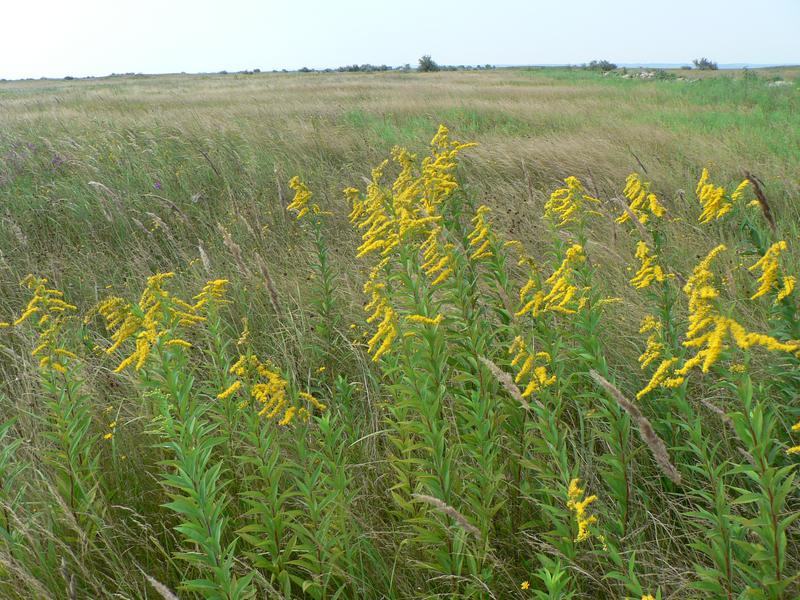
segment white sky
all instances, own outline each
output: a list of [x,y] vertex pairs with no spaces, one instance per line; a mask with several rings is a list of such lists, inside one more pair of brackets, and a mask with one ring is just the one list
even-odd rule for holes
[[527,0],[211,0],[0,0],[0,78],[84,76],[129,72],[153,73],[313,67],[322,68],[357,63],[397,65],[416,62],[421,54],[431,54],[440,64],[527,64],[580,63],[602,58],[617,62],[687,62],[702,55],[722,63],[800,64],[800,0]]

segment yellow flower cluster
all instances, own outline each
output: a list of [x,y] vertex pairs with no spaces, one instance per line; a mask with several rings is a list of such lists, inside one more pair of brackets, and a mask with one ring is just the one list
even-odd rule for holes
[[372,178],[367,187],[366,196],[362,199],[359,192],[354,188],[345,189],[345,195],[351,200],[353,207],[349,216],[351,222],[360,230],[365,230],[362,236],[362,243],[359,247],[357,253],[358,259],[378,250],[383,256],[389,253],[399,242],[399,237],[396,231],[396,221],[389,211],[391,199],[380,184],[384,169],[389,163],[385,160],[382,164],[372,170]]
[[389,300],[381,272],[388,263],[390,252],[409,240],[413,245],[416,234],[425,235],[418,248],[423,258],[422,271],[437,285],[447,279],[453,272],[451,253],[453,246],[439,239],[443,231],[439,223],[443,217],[437,213],[441,203],[459,187],[454,174],[458,153],[475,145],[450,140],[447,128],[442,124],[431,142],[431,154],[418,163],[416,155],[409,153],[406,149],[397,147],[392,150],[392,159],[401,169],[389,190],[382,185],[384,171],[389,163],[388,159],[372,171],[372,177],[363,196],[356,188],[346,188],[343,193],[353,205],[349,216],[351,223],[362,232],[362,242],[357,251],[358,258],[374,254],[380,258],[379,263],[374,266],[364,287],[364,292],[371,297],[365,308],[370,315],[366,322],[378,322],[377,330],[367,345],[373,361],[378,361],[390,348],[398,333],[397,329],[398,317]]
[[536,366],[536,361],[541,361],[548,365],[551,361],[550,355],[546,352],[538,352],[534,354],[530,353],[524,340],[519,336],[517,336],[509,349],[509,354],[515,355],[511,362],[511,366],[515,367],[519,366],[519,370],[514,381],[519,384],[527,377],[529,377],[528,383],[525,389],[522,393],[522,397],[526,397],[540,390],[553,384],[556,380],[556,376],[548,374],[546,366],[542,365]]
[[209,304],[217,305],[228,304],[231,302],[227,299],[227,288],[230,282],[224,279],[209,280],[198,295],[193,298],[196,302],[192,307],[193,311],[196,312]]
[[[787,450],[787,454],[796,454],[800,453],[800,445],[796,445],[796,446],[791,447]],[[795,432],[800,432],[800,421],[797,421],[799,422],[792,426],[792,431]]]
[[731,201],[735,202],[741,199],[745,191],[751,183],[749,179],[745,179],[739,184],[735,190],[731,195]]
[[582,245],[574,244],[567,251],[565,257],[557,270],[544,283],[550,288],[546,291],[542,289],[536,290],[538,286],[536,278],[532,276],[525,285],[521,288],[519,296],[522,307],[516,314],[517,318],[530,312],[535,318],[545,311],[559,312],[565,314],[573,314],[582,309],[586,302],[586,297],[579,297],[580,288],[572,283],[573,269],[575,265],[584,261],[585,257]]
[[[263,363],[254,354],[241,355],[235,364],[231,365],[230,372],[238,378],[227,388],[216,396],[219,400],[225,400],[233,396],[246,384],[249,391],[249,398],[257,402],[260,407],[258,415],[273,420],[282,414],[279,425],[284,426],[289,425],[296,417],[307,423],[311,414],[307,406],[299,406],[290,402],[289,393],[289,384],[276,367],[269,362]],[[322,412],[328,407],[307,392],[298,392],[298,398],[306,401],[308,405]],[[239,405],[242,409],[249,404],[249,400],[245,400]]]
[[299,176],[294,176],[288,183],[289,187],[295,192],[295,196],[289,205],[287,205],[287,209],[296,211],[296,219],[300,219],[309,212],[308,203],[313,194],[305,184],[300,180]]
[[456,159],[463,150],[477,146],[474,142],[464,143],[449,139],[449,132],[446,126],[440,125],[437,132],[431,141],[431,155],[423,159],[421,168],[423,187],[422,203],[426,212],[430,215],[436,214],[439,206],[458,186],[454,173],[457,165]]
[[796,278],[793,276],[785,276],[781,278],[780,283],[778,274],[780,267],[779,259],[782,252],[787,251],[787,244],[784,240],[774,243],[757,262],[748,268],[751,271],[760,270],[761,274],[758,280],[760,285],[758,291],[750,298],[753,300],[767,294],[776,288],[778,291],[775,302],[777,304],[790,295],[794,289],[796,284]]
[[701,177],[696,187],[696,194],[703,208],[698,220],[704,224],[708,223],[712,220],[717,220],[721,218],[731,210],[733,206],[733,202],[740,198],[744,190],[747,186],[747,180],[743,181],[736,189],[730,200],[725,197],[725,189],[710,182],[709,173],[706,167],[702,172]]
[[584,489],[579,487],[580,480],[576,478],[571,481],[568,490],[568,498],[567,505],[568,509],[574,512],[576,521],[578,526],[578,533],[574,542],[583,542],[591,536],[591,532],[590,527],[598,522],[596,516],[587,514],[587,507],[598,499],[596,495],[584,496]]
[[[623,191],[623,195],[631,202],[629,206],[630,210],[643,225],[648,222],[651,213],[654,217],[662,217],[666,214],[666,209],[659,201],[656,195],[650,191],[650,182],[643,182],[638,174],[632,173],[626,178],[626,186]],[[621,225],[630,220],[630,214],[625,210],[615,221]]]
[[368,342],[368,351],[372,356],[372,361],[377,362],[390,348],[393,341],[398,335],[397,323],[399,319],[386,294],[385,285],[378,277],[378,267],[372,271],[364,286],[364,292],[371,297],[370,302],[365,306],[365,310],[372,313],[366,319],[367,323],[372,323],[380,320],[375,333]]
[[411,323],[417,323],[432,326],[436,326],[440,324],[443,319],[443,315],[439,314],[435,318],[431,318],[423,315],[416,314],[405,317],[405,320]]
[[209,301],[222,299],[227,280],[218,280],[208,283],[201,293],[196,297],[197,303],[192,305],[174,296],[164,289],[165,283],[175,275],[171,272],[156,274],[148,278],[138,303],[134,304],[118,297],[111,297],[102,302],[96,307],[96,311],[105,318],[107,331],[112,332],[111,339],[113,343],[106,351],[109,355],[120,348],[124,342],[131,338],[135,338],[135,350],[118,365],[114,372],[119,373],[132,364],[137,371],[143,367],[152,349],[163,338],[167,338],[166,346],[190,347],[189,342],[173,336],[176,328],[180,326],[192,326],[206,320],[199,312]]
[[[48,287],[48,279],[29,275],[22,280],[21,285],[31,290],[32,295],[26,307],[19,317],[14,321],[12,326],[18,326],[31,319],[35,319],[38,336],[37,346],[31,352],[32,356],[39,358],[39,367],[43,368],[49,368],[62,373],[66,372],[69,360],[74,360],[78,357],[72,352],[62,347],[59,341],[60,334],[64,322],[77,307],[64,301],[64,294],[59,290]],[[0,326],[4,328],[12,325],[4,322]]]
[[476,214],[472,221],[474,227],[473,231],[468,234],[469,245],[472,250],[470,257],[473,260],[479,260],[483,258],[489,258],[493,256],[492,248],[493,240],[490,223],[487,219],[490,209],[487,205],[482,205],[477,209]]
[[564,180],[566,187],[558,189],[552,193],[549,200],[545,205],[545,215],[554,220],[558,220],[558,226],[561,227],[570,222],[577,221],[583,210],[585,204],[596,204],[600,202],[597,199],[587,194],[580,180],[577,177],[571,176]]
[[433,286],[443,282],[453,273],[451,253],[452,244],[440,244],[439,238],[442,232],[442,228],[438,225],[431,228],[427,237],[420,245],[420,250],[423,255],[423,263],[420,268],[429,277],[431,277]]
[[754,346],[761,346],[768,350],[795,353],[800,353],[800,342],[782,342],[765,334],[749,332],[735,320],[720,313],[716,305],[719,292],[714,283],[715,276],[711,270],[712,263],[719,254],[727,249],[723,244],[715,248],[696,266],[683,291],[687,295],[690,314],[684,347],[698,349],[694,356],[686,360],[682,366],[670,373],[670,369],[678,362],[677,358],[666,359],[659,365],[647,386],[636,395],[638,399],[658,387],[675,387],[681,384],[692,369],[699,366],[704,374],[717,362],[726,345],[726,340],[731,339],[740,349],[747,350]]
[[661,340],[661,333],[663,325],[660,321],[651,315],[647,315],[642,322],[639,331],[640,334],[650,333],[645,350],[638,359],[641,368],[644,369],[654,361],[660,358],[665,347]]
[[115,432],[117,425],[117,421],[115,420],[108,424],[108,427],[109,431],[103,435],[103,439],[106,440],[112,440],[114,437]]
[[666,278],[665,274],[660,266],[656,262],[656,256],[651,254],[649,248],[645,242],[638,241],[635,255],[641,262],[641,266],[629,283],[635,288],[640,289],[648,287],[655,281],[662,284]]

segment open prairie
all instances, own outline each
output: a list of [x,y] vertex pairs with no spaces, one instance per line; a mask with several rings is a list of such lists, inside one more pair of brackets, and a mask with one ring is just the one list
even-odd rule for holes
[[794,479],[800,445],[800,318],[796,285],[800,263],[800,67],[743,71],[666,71],[647,79],[576,69],[502,69],[429,73],[278,73],[144,76],[0,82],[0,597],[5,598],[347,598],[798,598],[800,496]]

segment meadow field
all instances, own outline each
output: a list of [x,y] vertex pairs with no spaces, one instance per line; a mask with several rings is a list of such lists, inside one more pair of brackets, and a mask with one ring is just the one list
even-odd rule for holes
[[146,76],[0,82],[0,598],[161,598],[479,598],[790,599],[800,597],[800,495],[795,477],[800,451],[800,318],[796,280],[800,269],[800,67],[746,71],[673,72],[684,79],[630,79],[578,69],[508,69],[430,73],[282,73]]

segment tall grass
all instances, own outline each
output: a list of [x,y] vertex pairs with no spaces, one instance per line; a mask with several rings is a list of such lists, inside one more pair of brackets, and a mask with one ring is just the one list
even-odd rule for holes
[[[118,84],[124,98],[106,102],[109,82],[54,84],[59,105],[29,84],[0,95],[9,112],[0,183],[5,208],[0,229],[0,384],[0,596],[12,598],[46,597],[373,598],[794,598],[800,562],[796,482],[800,328],[794,279],[799,269],[792,155],[757,141],[772,125],[762,120],[725,133],[656,127],[641,111],[624,127],[606,122],[622,92],[632,107],[658,104],[690,121],[702,87],[676,88],[677,82],[609,82],[515,72],[380,77],[373,88],[358,76],[147,79]],[[759,174],[777,221],[773,229],[765,218],[742,169]],[[764,85],[754,101],[766,110],[793,110],[792,97]],[[480,145],[456,143],[442,126],[428,147],[421,141],[439,114]],[[729,146],[750,139],[763,157],[735,156]],[[280,110],[252,102],[252,95],[289,100]],[[424,95],[433,108],[422,116],[410,90]],[[536,123],[551,117],[555,128],[539,135]],[[222,103],[231,81],[241,95]],[[542,116],[525,106],[532,100],[547,108]],[[690,86],[743,86],[704,80]]]

